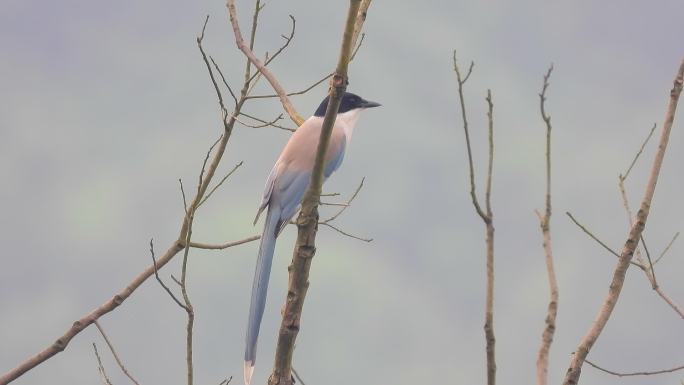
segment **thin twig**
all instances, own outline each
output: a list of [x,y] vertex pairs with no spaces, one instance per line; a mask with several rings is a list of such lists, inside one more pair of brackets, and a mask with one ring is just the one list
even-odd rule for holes
[[468,123],[465,105],[465,100],[463,92],[463,87],[471,74],[475,63],[471,61],[467,74],[463,79],[456,58],[456,52],[454,49],[453,56],[453,62],[454,70],[457,76],[459,98],[462,118],[466,141],[467,152],[470,177],[470,193],[473,205],[477,213],[485,222],[488,220],[486,214],[481,208],[477,198],[474,178],[474,168],[472,156],[472,152],[468,127]]
[[[206,169],[206,166],[212,151],[215,147],[222,139],[223,135],[221,135],[210,147],[207,152],[202,164],[201,171],[198,178],[197,191],[198,195],[201,190],[203,183],[204,174]],[[187,207],[185,198],[185,194],[183,192],[183,199],[185,207]],[[182,188],[182,181],[181,186]]]
[[618,372],[606,369],[595,364],[587,359],[584,359],[586,363],[599,370],[612,375],[620,377],[637,376],[644,376],[661,374],[675,372],[684,369],[684,365],[682,365],[668,369],[652,371],[628,372]]
[[276,127],[278,127],[274,124],[283,118],[282,114],[279,114],[276,118],[270,121],[265,121],[264,120],[262,124],[253,124],[247,123],[241,120],[236,116],[233,117],[238,121],[238,122],[244,126],[251,128],[261,128],[271,126]]
[[[269,58],[265,59],[263,65],[267,66],[288,47],[294,36],[296,27],[296,19],[292,15],[288,15],[291,20],[292,25],[291,26],[291,30],[289,36],[280,35],[286,40],[280,48],[271,56]],[[258,74],[264,75],[261,71],[259,71],[253,74],[249,80],[250,82],[255,79]]]
[[237,169],[243,165],[243,161],[240,161],[232,170],[223,177],[219,183],[210,190],[203,199],[199,202],[198,207],[202,205],[206,200],[210,198],[213,193],[234,173]]
[[[306,93],[334,75],[331,73],[326,75],[309,86],[301,91],[286,93],[286,96],[292,96],[301,95]],[[249,99],[273,98],[280,96],[277,94],[266,94],[262,95],[251,95],[247,98]]]
[[[667,295],[658,284],[655,275],[654,266],[667,251],[677,237],[677,233],[663,251],[657,260],[653,261],[648,250],[643,236],[641,236],[642,243],[648,258],[649,267],[647,269],[640,250],[637,246],[635,252],[635,256],[652,288],[680,317],[684,319],[684,310]],[[649,134],[642,144],[639,150],[633,159],[625,175],[619,175],[619,187],[624,207],[628,217],[628,225],[632,225],[633,218],[626,191],[625,182],[631,169],[633,168],[651,137],[655,126],[655,123]]]
[[130,374],[123,364],[111,342],[102,327],[97,320],[94,323],[97,328],[104,339],[122,372],[136,385],[140,385],[136,379]]
[[274,123],[276,122],[269,122],[265,120],[251,115],[243,112],[241,112],[240,115],[244,116],[267,125],[287,131],[292,132],[296,131],[296,129],[276,124]]
[[184,190],[183,183],[181,178],[178,179],[178,180],[180,187],[180,191],[182,195],[183,205],[184,210],[186,217],[188,213],[188,208],[186,199],[186,195]]
[[297,381],[300,385],[306,385],[302,379],[301,378],[297,371],[296,371],[294,367],[292,367],[292,372],[295,377]]
[[[263,75],[271,85],[274,90],[279,96],[282,106],[296,125],[299,126],[305,121],[298,113],[287,96],[285,91],[273,74],[266,67],[262,61],[255,55],[250,47],[245,42],[238,23],[234,0],[227,0],[227,5],[229,16],[233,29],[237,46],[249,60]],[[246,83],[249,83],[249,72],[247,72]]]
[[209,57],[216,70],[219,74],[221,78],[224,85],[225,85],[234,101],[235,106],[236,108],[238,104],[238,100],[234,92],[231,87],[226,80],[220,68],[211,55]]
[[[608,246],[597,237],[589,230],[578,221],[570,212],[566,212],[566,214],[581,230],[605,249],[615,256],[619,258],[620,254]],[[643,269],[644,267],[637,263],[632,261],[631,263],[636,266]]]
[[172,299],[177,304],[182,308],[185,309],[185,305],[177,298],[169,288],[162,280],[158,274],[157,263],[155,256],[153,243],[153,239],[151,237],[150,242],[150,252],[153,263],[154,269],[154,274],[156,279],[159,283],[169,295]]
[[[356,46],[350,57],[350,62],[353,61],[361,46],[365,38],[365,33],[362,33],[360,39],[356,45]],[[364,0],[367,1],[370,5],[370,0]]]
[[673,237],[668,244],[663,250],[660,254],[658,258],[653,262],[654,265],[658,263],[666,254],[670,249],[671,247],[678,237],[680,233],[681,232],[677,232]]
[[326,223],[328,223],[335,220],[337,218],[349,207],[358,194],[362,188],[365,180],[365,177],[363,177],[359,185],[350,198],[345,202],[340,210],[330,217],[318,223],[328,224]]
[[107,385],[112,385],[112,383],[108,377],[105,370],[101,360],[101,358],[97,349],[96,343],[92,343],[95,355],[98,363],[98,369],[102,379],[103,383]]
[[624,174],[620,175],[620,179],[624,180],[626,179],[636,163],[639,157],[642,153],[645,147],[652,136],[658,124],[654,123],[649,133],[643,142],[640,148],[634,157],[628,168]]
[[338,232],[343,235],[362,241],[366,242],[368,243],[373,241],[373,238],[364,238],[348,233],[333,225],[329,223],[325,222],[326,223],[318,223],[320,224],[328,227]]
[[653,289],[656,289],[658,286],[654,269],[653,270],[653,265],[649,250],[642,233],[640,240],[641,238],[641,243],[644,249],[647,256],[647,259],[649,263],[649,272],[652,279],[651,281]]
[[193,242],[189,243],[190,247],[195,248],[202,249],[217,250],[221,250],[250,242],[260,239],[262,237],[259,235],[255,235],[241,240],[221,244],[208,244]]

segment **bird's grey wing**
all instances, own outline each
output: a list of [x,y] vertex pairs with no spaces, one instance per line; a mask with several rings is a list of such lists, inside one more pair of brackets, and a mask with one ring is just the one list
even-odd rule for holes
[[311,171],[289,170],[285,169],[278,177],[272,193],[272,200],[276,201],[280,209],[280,219],[276,232],[280,233],[299,209],[302,200],[305,192],[310,183]]
[[346,146],[346,139],[343,134],[332,138],[328,152],[328,155],[324,169],[324,176],[326,179],[334,172],[340,167],[344,158]]

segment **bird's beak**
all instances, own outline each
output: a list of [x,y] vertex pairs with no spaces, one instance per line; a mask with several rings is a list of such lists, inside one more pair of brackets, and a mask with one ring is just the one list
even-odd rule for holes
[[362,105],[362,108],[371,108],[381,106],[381,104],[376,102],[370,101],[364,101]]

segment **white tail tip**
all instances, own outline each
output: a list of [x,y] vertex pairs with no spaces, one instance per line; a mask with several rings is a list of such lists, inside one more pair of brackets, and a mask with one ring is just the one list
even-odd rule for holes
[[250,384],[254,369],[254,366],[252,361],[244,361],[244,379],[245,385],[250,385]]

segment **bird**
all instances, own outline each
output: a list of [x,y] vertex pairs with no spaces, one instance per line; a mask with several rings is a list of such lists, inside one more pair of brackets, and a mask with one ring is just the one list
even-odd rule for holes
[[[293,133],[274,165],[266,181],[263,197],[254,220],[255,226],[263,210],[267,210],[259,248],[251,295],[246,337],[246,346],[244,360],[244,381],[246,385],[250,384],[255,364],[258,335],[265,307],[269,279],[276,239],[299,209],[305,192],[309,185],[314,165],[320,135],[329,100],[328,95],[320,104],[313,115],[302,123],[300,127]],[[381,106],[376,102],[372,102],[352,93],[346,92],[342,95],[324,162],[324,180],[339,168],[344,158],[345,150],[351,139],[353,131],[361,112],[366,109]]]

